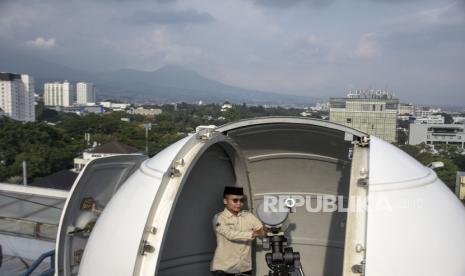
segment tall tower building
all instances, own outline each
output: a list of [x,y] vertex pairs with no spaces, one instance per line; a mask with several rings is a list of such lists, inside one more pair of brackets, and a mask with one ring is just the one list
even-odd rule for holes
[[96,99],[95,87],[94,87],[92,83],[79,82],[76,84],[77,104],[82,104],[84,105],[88,103],[95,103]]
[[358,90],[348,94],[347,98],[330,98],[330,121],[344,125],[361,131],[385,140],[389,142],[396,142],[396,136],[397,119],[399,100],[394,98],[390,93],[380,90]]
[[34,81],[31,76],[24,74],[4,73],[0,73],[0,108],[3,110],[5,114],[13,119],[23,121],[35,121],[35,111],[34,88]]
[[20,97],[20,109],[21,109],[20,113],[24,116],[21,120],[28,121],[35,121],[35,98],[34,93],[35,95],[34,79],[33,77],[26,74],[21,74],[21,79],[23,83],[24,87],[24,97]]
[[75,99],[74,91],[72,84],[67,81],[62,82],[64,83],[57,82],[51,83],[44,83],[44,104],[47,106],[70,106],[74,103]]

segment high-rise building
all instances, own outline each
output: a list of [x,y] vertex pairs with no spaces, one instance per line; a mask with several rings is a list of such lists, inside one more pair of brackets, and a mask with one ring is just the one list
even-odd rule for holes
[[34,88],[34,81],[32,77],[26,74],[0,73],[0,107],[6,115],[16,120],[25,121],[35,121],[35,111]]
[[399,100],[394,98],[390,93],[381,90],[373,91],[374,90],[364,91],[358,90],[348,94],[347,98],[330,98],[330,121],[337,123],[359,130],[368,134],[376,136],[389,142],[396,142],[396,137],[397,116],[398,110]]
[[90,103],[95,103],[96,99],[95,87],[94,87],[92,83],[79,82],[76,84],[77,104],[84,105]]
[[70,106],[74,103],[75,99],[74,91],[73,89],[73,85],[67,81],[62,82],[64,83],[57,82],[51,83],[44,83],[44,104],[47,106]]

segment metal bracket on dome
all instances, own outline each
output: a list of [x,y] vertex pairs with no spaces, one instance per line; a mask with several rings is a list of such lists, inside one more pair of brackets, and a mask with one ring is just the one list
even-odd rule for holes
[[182,175],[180,171],[180,170],[173,166],[174,167],[170,167],[169,172],[170,177],[178,177]]
[[143,240],[141,244],[141,247],[139,253],[143,256],[147,254],[148,253],[154,253],[155,251],[155,247],[151,245],[150,244],[147,240]]
[[353,265],[351,269],[353,273],[360,274],[363,276],[364,274],[365,276],[365,269],[366,265],[365,264],[365,260],[363,260],[359,263],[361,264],[357,264]]
[[152,227],[148,227],[144,230],[147,232],[154,235],[157,233],[157,228],[153,226]]
[[215,132],[216,126],[214,125],[210,125],[206,126],[200,126],[196,127],[196,134],[198,139],[203,140],[210,140],[213,136],[214,130]]
[[368,177],[366,177],[358,179],[357,183],[358,185],[359,186],[365,188],[368,186],[368,179],[369,181]]
[[180,159],[175,161],[173,165],[169,168],[169,174],[171,178],[176,177],[178,177],[182,175],[181,171],[179,170],[179,166],[180,167],[184,166],[185,162],[183,158]]
[[356,142],[357,145],[361,147],[365,147],[369,146],[370,141],[370,137],[368,136],[364,136],[362,137],[361,137],[359,141]]

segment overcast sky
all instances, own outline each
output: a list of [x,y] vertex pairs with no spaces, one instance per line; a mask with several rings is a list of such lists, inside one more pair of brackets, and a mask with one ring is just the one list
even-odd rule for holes
[[360,88],[389,89],[404,102],[465,105],[465,0],[193,0],[167,0],[147,1],[103,0],[98,1],[82,0],[69,1],[55,0],[0,0],[0,43],[19,52],[52,59],[57,63],[85,70],[102,71],[129,68],[152,71],[166,64],[178,64],[194,70],[207,77],[240,87],[319,97],[344,96],[349,89]]

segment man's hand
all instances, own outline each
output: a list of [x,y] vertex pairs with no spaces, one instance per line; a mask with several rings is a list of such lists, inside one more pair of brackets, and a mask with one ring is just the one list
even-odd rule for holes
[[267,231],[266,231],[264,227],[261,228],[257,230],[254,230],[252,236],[254,238],[258,237],[262,237],[266,236]]

